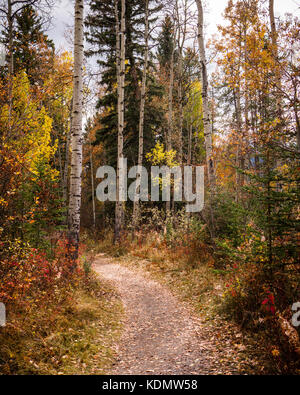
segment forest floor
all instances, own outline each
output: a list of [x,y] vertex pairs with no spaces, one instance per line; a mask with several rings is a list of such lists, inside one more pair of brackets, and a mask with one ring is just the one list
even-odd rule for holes
[[105,374],[106,370],[111,367],[115,359],[114,344],[118,341],[122,329],[121,324],[123,313],[122,303],[119,296],[107,281],[99,281],[98,276],[92,275],[89,280],[80,282],[71,298],[58,300],[59,309],[53,301],[45,305],[40,305],[24,313],[19,310],[15,312],[9,312],[9,323],[0,330],[0,375],[96,375]]
[[129,259],[111,258],[103,254],[98,254],[94,262],[94,269],[101,277],[110,282],[120,295],[125,309],[123,333],[121,340],[115,346],[117,359],[109,374],[135,374],[139,375],[156,374],[223,374],[227,375],[242,374],[267,374],[256,343],[236,326],[216,317],[209,323],[204,318],[196,314],[191,304],[180,299],[168,285],[156,278],[141,265]]

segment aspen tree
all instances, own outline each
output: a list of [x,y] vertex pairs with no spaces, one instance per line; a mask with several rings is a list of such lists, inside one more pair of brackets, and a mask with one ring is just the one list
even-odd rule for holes
[[91,185],[92,203],[93,221],[94,230],[96,227],[96,212],[95,195],[95,191],[94,172],[94,164],[92,148],[91,140],[89,140],[90,161],[91,173]]
[[121,27],[120,24],[118,6],[118,1],[115,2],[116,25],[117,71],[118,99],[118,143],[117,166],[117,191],[115,217],[115,242],[119,241],[123,225],[124,209],[122,199],[122,195],[120,178],[121,174],[121,165],[123,157],[124,140],[125,112],[125,54],[126,32],[126,21],[125,17],[126,9],[126,4],[125,0],[121,0]]
[[[210,114],[208,98],[208,80],[206,58],[205,46],[204,39],[204,19],[202,1],[200,0],[196,0],[197,7],[198,11],[198,43],[200,56],[200,60],[202,72],[202,91],[203,113],[204,135],[205,140],[206,158],[208,179],[211,195],[212,200],[215,194],[215,172],[213,156],[212,135],[212,131],[210,119]],[[210,207],[211,227],[210,232],[213,240],[215,236],[215,230],[214,232],[215,225],[214,214],[211,202]]]
[[75,266],[75,262],[78,257],[80,226],[81,192],[82,160],[83,132],[82,128],[83,108],[83,52],[84,48],[83,39],[83,24],[84,2],[83,0],[76,0],[75,5],[75,17],[74,40],[74,57],[73,98],[71,133],[71,167],[70,182],[69,205],[68,221],[69,225],[69,235],[68,233],[69,244],[72,249],[71,254],[71,258]]
[[215,173],[213,155],[212,139],[212,135],[210,119],[210,114],[208,98],[208,80],[206,58],[205,46],[204,39],[204,19],[202,1],[200,0],[196,0],[198,11],[198,43],[200,56],[200,60],[202,71],[202,87],[203,109],[204,134],[205,138],[206,158],[209,184],[212,191],[215,189]]
[[178,0],[176,0],[175,8],[175,12],[178,28],[177,42],[178,52],[178,73],[179,77],[178,86],[179,113],[179,152],[178,156],[180,165],[184,164],[183,163],[183,120],[184,116],[183,111],[183,97],[184,93],[183,74],[183,63],[184,47],[186,40],[188,29],[188,0],[183,1],[182,7],[180,7]]
[[[140,113],[139,120],[139,139],[138,162],[138,166],[141,173],[141,167],[143,164],[144,139],[144,124],[145,112],[146,90],[147,74],[149,55],[149,0],[145,0],[145,31],[144,38],[145,42],[144,63],[142,82],[141,93]],[[133,212],[133,231],[135,231],[139,214],[139,202],[135,197]],[[140,173],[137,179],[140,180]],[[136,190],[136,195],[138,194],[138,190]]]

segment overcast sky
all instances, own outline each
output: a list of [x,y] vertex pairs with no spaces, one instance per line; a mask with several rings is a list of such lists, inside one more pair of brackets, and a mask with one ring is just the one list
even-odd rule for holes
[[[67,26],[73,24],[73,17],[72,19],[74,3],[72,0],[60,0],[56,5],[54,11],[53,26],[49,32],[49,35],[55,43],[57,48],[62,47],[69,49],[69,45],[64,37]],[[209,37],[217,31],[216,25],[222,24],[222,14],[229,0],[205,0],[206,4],[207,4],[206,9],[207,36]],[[300,15],[300,0],[275,0],[275,11],[277,15],[286,13],[287,12]]]

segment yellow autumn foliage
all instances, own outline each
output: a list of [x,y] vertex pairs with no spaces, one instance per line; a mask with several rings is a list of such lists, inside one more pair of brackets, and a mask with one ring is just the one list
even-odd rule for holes
[[179,165],[176,161],[175,159],[177,154],[175,150],[165,151],[164,145],[157,142],[157,143],[153,149],[147,154],[146,153],[146,158],[152,165],[156,166],[161,165],[165,165],[171,168]]
[[[1,128],[3,131],[4,136],[11,137],[6,139],[7,150],[13,153],[15,160],[22,161],[24,167],[34,176],[39,175],[39,167],[41,163],[48,164],[55,153],[57,148],[57,140],[53,144],[51,140],[52,120],[48,115],[44,107],[39,108],[39,103],[32,99],[30,89],[30,83],[24,70],[14,77],[12,90],[13,104],[10,112],[9,104],[4,105],[0,110]],[[54,180],[57,176],[57,171],[49,168],[50,175]],[[15,135],[15,139],[10,138]]]

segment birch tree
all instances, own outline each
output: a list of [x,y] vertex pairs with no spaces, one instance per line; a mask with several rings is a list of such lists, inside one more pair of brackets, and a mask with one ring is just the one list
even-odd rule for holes
[[168,124],[167,137],[167,141],[166,146],[168,152],[172,149],[172,143],[173,123],[173,100],[174,80],[174,59],[176,47],[174,42],[170,62],[170,71],[169,82],[168,103]]
[[183,77],[183,66],[184,46],[186,42],[188,30],[188,24],[191,18],[189,14],[189,9],[190,7],[189,0],[185,0],[181,3],[177,0],[176,0],[175,7],[175,15],[178,33],[177,36],[178,60],[178,74],[179,78],[178,83],[178,90],[179,112],[179,155],[178,153],[179,162],[182,166],[183,162],[183,120],[184,116],[183,111],[183,98],[184,94]]
[[94,171],[94,162],[93,157],[92,144],[90,138],[89,140],[89,145],[90,159],[91,177],[91,189],[92,201],[92,205],[93,223],[94,229],[96,229],[96,213],[95,194],[95,190]]
[[[172,138],[174,131],[173,108],[173,94],[174,90],[175,68],[175,61],[176,45],[178,30],[178,22],[174,16],[177,10],[173,9],[173,24],[174,22],[173,29],[174,27],[173,36],[173,42],[171,55],[170,62],[169,87],[168,98],[168,123],[166,147],[167,152],[172,150]],[[171,203],[169,199],[166,203],[166,218],[168,218],[170,213],[171,207]]]
[[117,165],[117,180],[116,184],[117,188],[115,218],[115,242],[119,242],[123,224],[124,211],[122,199],[121,181],[120,179],[122,171],[121,164],[122,166],[124,140],[125,112],[125,55],[126,33],[126,21],[125,17],[126,9],[126,4],[125,0],[121,0],[121,22],[119,17],[118,2],[119,1],[115,0],[116,33],[116,43],[117,65],[118,114],[118,142]]
[[[278,38],[277,40],[278,35],[276,26],[274,10],[274,0],[269,0],[269,15],[271,32],[272,46],[272,51],[275,63],[277,67],[275,69],[276,76],[276,80],[274,81],[277,86],[277,91],[281,92],[282,88],[281,79],[281,72],[280,68],[278,64]],[[277,114],[281,119],[282,117],[282,104],[280,99],[280,92],[278,95],[278,92],[276,92],[276,108]]]
[[271,34],[273,49],[273,50],[274,51],[276,58],[278,54],[277,47],[277,32],[275,20],[274,9],[274,0],[269,0],[269,14],[271,30]]
[[73,88],[73,102],[72,113],[71,136],[71,167],[70,182],[69,205],[68,222],[69,220],[69,231],[68,235],[69,243],[72,249],[71,254],[71,258],[74,263],[78,257],[80,226],[81,192],[82,160],[83,132],[82,124],[83,112],[83,52],[84,48],[83,39],[83,24],[84,4],[84,0],[75,0],[75,16],[74,39],[74,65]]
[[144,63],[142,82],[141,93],[140,113],[139,118],[139,139],[138,162],[139,172],[137,180],[137,188],[135,192],[134,206],[133,211],[133,231],[135,231],[139,214],[139,202],[137,199],[138,189],[141,190],[139,185],[141,177],[141,168],[143,164],[144,140],[144,123],[145,113],[146,91],[147,74],[149,55],[149,0],[145,0],[145,31],[144,38],[145,42]]
[[[210,114],[208,96],[208,80],[207,67],[205,47],[204,36],[204,18],[202,0],[196,0],[197,7],[198,11],[198,42],[200,58],[200,62],[202,71],[202,91],[203,113],[204,134],[206,154],[206,158],[208,179],[211,195],[212,199],[215,194],[215,172],[213,156],[212,135],[212,131],[210,119]],[[214,213],[211,202],[209,206],[211,221],[210,232],[212,240],[214,240],[215,234],[215,226]]]
[[206,157],[208,177],[210,187],[212,191],[215,189],[215,173],[213,155],[212,139],[212,135],[210,119],[210,114],[208,96],[208,80],[207,67],[205,46],[204,37],[204,18],[202,2],[201,0],[196,0],[197,7],[198,11],[198,44],[199,48],[200,60],[202,71],[202,87],[203,109],[204,135],[205,139]]
[[[276,117],[278,117],[280,121],[280,125],[283,125],[284,120],[283,119],[283,106],[281,94],[282,90],[282,77],[281,73],[282,71],[279,64],[278,55],[278,36],[275,19],[274,6],[274,0],[269,0],[269,14],[271,34],[272,44],[272,54],[274,59],[275,69],[275,78],[273,83],[274,85],[276,105]],[[278,157],[276,163],[279,168],[282,163]],[[280,183],[277,183],[277,189],[279,190],[281,187]]]
[[[65,160],[63,174],[63,200],[67,208],[68,204],[68,189],[69,169],[70,156],[71,134],[72,126],[73,106],[73,97],[72,97],[70,105],[70,119],[69,128],[67,128],[66,135],[65,157]],[[68,224],[68,219],[67,222]]]

